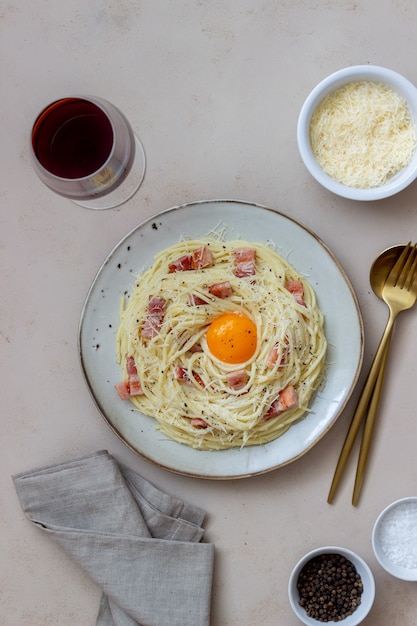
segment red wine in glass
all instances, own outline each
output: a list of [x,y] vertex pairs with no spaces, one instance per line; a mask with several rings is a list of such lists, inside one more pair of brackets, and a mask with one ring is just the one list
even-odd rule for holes
[[141,184],[145,170],[145,157],[142,145],[124,116],[118,109],[108,102],[99,98],[67,97],[52,103],[41,112],[35,121],[32,131],[32,154],[35,170],[43,182],[55,192],[89,208],[108,208],[120,205],[132,196]]

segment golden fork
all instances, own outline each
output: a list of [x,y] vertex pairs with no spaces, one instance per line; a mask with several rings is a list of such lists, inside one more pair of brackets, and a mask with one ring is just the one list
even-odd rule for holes
[[389,318],[371,367],[339,457],[328,498],[328,503],[332,501],[340,481],[355,440],[362,422],[368,412],[363,434],[356,476],[352,504],[356,505],[359,497],[363,480],[377,412],[395,319],[400,312],[410,308],[414,305],[417,299],[417,244],[413,246],[408,243],[390,272],[382,290],[382,297],[389,308]]

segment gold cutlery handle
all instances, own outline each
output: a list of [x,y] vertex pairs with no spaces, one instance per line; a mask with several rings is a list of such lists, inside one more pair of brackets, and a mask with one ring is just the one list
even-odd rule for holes
[[392,332],[396,314],[391,311],[387,324],[369,372],[355,411],[339,457],[327,500],[331,504],[342,476],[354,443],[365,415],[370,403],[378,375],[384,361],[387,357],[385,350],[389,351]]
[[376,420],[383,386],[390,345],[391,334],[385,349],[385,353],[372,395],[369,406],[368,413],[365,422],[359,455],[352,500],[352,504],[356,506],[358,502],[363,482],[370,449]]

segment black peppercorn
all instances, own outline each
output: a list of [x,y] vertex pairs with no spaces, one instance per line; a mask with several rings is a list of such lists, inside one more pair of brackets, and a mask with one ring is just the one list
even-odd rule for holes
[[302,569],[298,577],[297,587],[299,594],[299,603],[305,610],[308,615],[320,622],[341,621],[354,612],[361,602],[361,597],[363,590],[363,584],[361,578],[352,562],[340,554],[334,554],[330,553],[317,556],[309,560]]

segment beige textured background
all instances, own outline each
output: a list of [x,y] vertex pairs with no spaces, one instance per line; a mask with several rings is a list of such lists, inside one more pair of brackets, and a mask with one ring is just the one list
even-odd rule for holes
[[[0,434],[0,624],[7,626],[89,626],[94,624],[100,592],[73,563],[23,517],[9,476],[16,472],[105,448],[160,487],[208,510],[206,539],[216,544],[212,626],[297,626],[287,599],[287,580],[292,567],[304,552],[322,544],[338,544],[354,549],[369,562],[376,578],[377,597],[367,626],[413,626],[417,624],[417,597],[414,584],[397,581],[381,571],[371,551],[371,530],[378,512],[394,499],[415,494],[417,486],[415,349],[417,332],[416,313],[404,314],[397,327],[373,454],[360,507],[350,506],[354,469],[351,465],[334,506],[325,502],[337,457],[352,413],[355,397],[330,433],[302,459],[272,473],[240,481],[212,482],[177,476],[153,466],[129,451],[110,431],[92,403],[80,371],[77,350],[77,330],[80,311],[91,280],[108,251],[136,224],[166,208],[190,201],[214,198],[231,198],[259,203],[278,209],[314,230],[335,253],[354,285],[363,313],[366,340],[364,374],[372,359],[387,316],[385,306],[372,294],[367,276],[374,256],[387,246],[417,238],[417,183],[393,199],[367,205],[343,200],[319,188],[302,165],[294,138],[298,111],[311,88],[328,74],[347,65],[368,63],[389,66],[417,84],[417,4],[412,0],[206,0],[70,0],[60,3],[49,0],[0,0],[0,158],[2,175],[0,189]],[[90,212],[54,195],[39,182],[30,165],[28,145],[31,124],[39,109],[54,98],[74,94],[96,93],[112,101],[126,113],[144,142],[148,167],[144,183],[134,198],[117,210]]]

